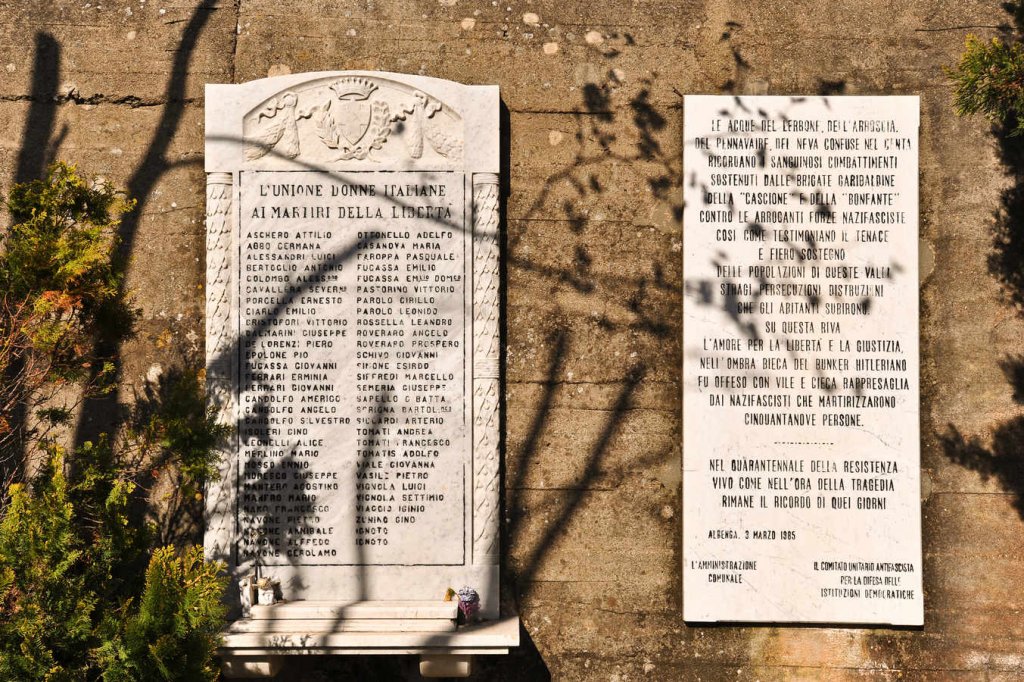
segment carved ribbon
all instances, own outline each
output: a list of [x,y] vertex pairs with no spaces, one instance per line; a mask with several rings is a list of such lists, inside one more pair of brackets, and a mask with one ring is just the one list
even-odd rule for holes
[[498,175],[489,173],[473,174],[473,299],[474,321],[473,344],[474,442],[473,446],[474,500],[473,564],[497,564],[499,559],[499,424],[500,386],[499,373],[500,351],[499,324],[499,194]]
[[[235,421],[235,401],[233,381],[236,354],[234,347],[231,294],[234,275],[232,203],[233,182],[231,173],[209,173],[207,179],[206,229],[206,391],[209,404],[216,408],[218,421],[233,426]],[[207,491],[207,538],[215,541],[205,543],[210,558],[228,561],[233,543],[233,513],[230,491],[234,483],[233,476],[223,475],[219,481],[211,482]],[[230,443],[222,449],[222,461],[229,471],[234,471],[234,445]]]

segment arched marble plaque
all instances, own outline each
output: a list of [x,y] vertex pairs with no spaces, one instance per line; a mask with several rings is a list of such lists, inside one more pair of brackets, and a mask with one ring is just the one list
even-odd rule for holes
[[207,555],[226,562],[236,579],[256,572],[279,580],[284,599],[340,602],[442,599],[448,587],[472,586],[480,595],[484,618],[498,616],[499,395],[498,286],[498,90],[492,86],[467,86],[437,79],[376,72],[299,73],[236,85],[206,86],[207,254],[207,379],[210,395],[225,421],[237,426],[235,439],[224,453],[223,476],[207,491]]

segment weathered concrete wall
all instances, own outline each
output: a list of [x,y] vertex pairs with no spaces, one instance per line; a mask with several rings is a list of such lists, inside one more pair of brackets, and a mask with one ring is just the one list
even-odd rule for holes
[[[1021,143],[998,143],[984,121],[956,119],[941,66],[955,63],[967,32],[990,35],[1012,19],[995,0],[956,2],[703,1],[610,3],[461,0],[276,1],[24,0],[0,5],[0,185],[38,173],[49,158],[64,158],[130,189],[142,211],[125,225],[125,246],[133,254],[128,283],[143,311],[139,337],[125,349],[125,398],[154,363],[173,364],[202,347],[203,261],[202,83],[239,82],[289,70],[383,69],[500,86],[507,109],[507,412],[505,585],[525,624],[524,646],[515,656],[483,666],[479,679],[865,679],[992,680],[1024,677],[1024,426],[1021,348],[1021,209],[1001,153],[1013,163]],[[681,620],[680,478],[682,93],[757,93],[919,94],[922,99],[921,176],[924,529],[926,625],[922,632],[873,629],[687,627]],[[356,661],[362,680],[411,670],[408,661]],[[306,660],[299,678],[326,678],[339,664]]]

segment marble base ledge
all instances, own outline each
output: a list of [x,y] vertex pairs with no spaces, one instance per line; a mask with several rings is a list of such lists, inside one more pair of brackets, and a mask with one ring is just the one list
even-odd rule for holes
[[457,605],[453,602],[372,602],[338,603],[319,601],[297,601],[253,608],[251,615],[233,622],[226,628],[218,654],[222,661],[222,673],[225,678],[269,678],[278,674],[287,655],[420,655],[420,673],[425,677],[467,677],[471,673],[473,655],[503,655],[519,644],[519,619],[514,615],[468,625],[457,625]]

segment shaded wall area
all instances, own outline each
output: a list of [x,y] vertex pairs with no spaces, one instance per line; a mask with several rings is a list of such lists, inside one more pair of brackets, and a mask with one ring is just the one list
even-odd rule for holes
[[[122,349],[120,402],[142,393],[147,374],[188,361],[203,349],[204,203],[202,86],[206,82],[239,82],[290,71],[380,69],[500,86],[505,107],[506,450],[504,480],[504,591],[524,621],[524,646],[512,658],[482,662],[478,679],[946,679],[987,680],[1024,674],[1024,521],[1019,511],[1024,487],[1019,370],[1024,321],[1005,275],[993,270],[992,250],[1022,234],[1004,204],[1019,178],[1016,162],[983,121],[956,119],[941,66],[955,63],[968,31],[991,36],[1012,28],[1012,16],[996,2],[827,3],[701,1],[614,3],[411,0],[287,3],[266,0],[140,1],[117,5],[27,0],[0,9],[0,189],[40,170],[50,158],[65,158],[136,193],[141,208],[124,230],[128,287],[142,311],[137,338]],[[926,626],[922,632],[873,629],[687,627],[682,621],[680,522],[682,269],[682,93],[917,95],[921,95],[922,429]],[[335,674],[411,676],[410,660],[304,661],[295,676],[328,679]],[[99,419],[119,407],[107,403],[93,410]]]

